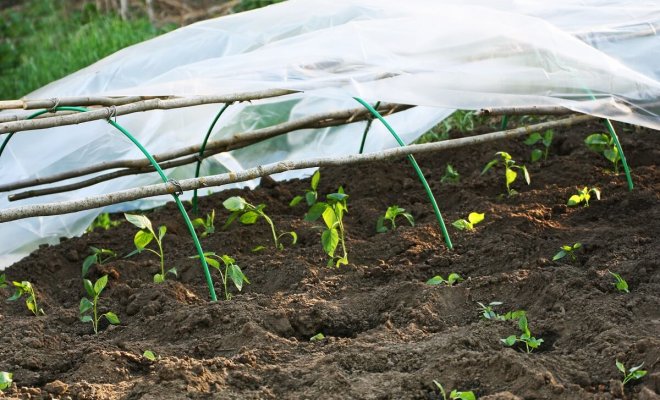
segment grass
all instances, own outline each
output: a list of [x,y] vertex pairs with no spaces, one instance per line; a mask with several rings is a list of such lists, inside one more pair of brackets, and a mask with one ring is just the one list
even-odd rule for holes
[[19,98],[49,83],[87,66],[104,57],[122,48],[148,39],[176,28],[173,24],[155,28],[145,17],[124,21],[117,15],[99,13],[93,3],[87,2],[81,6],[76,2],[70,2],[51,0],[27,0],[21,5],[0,11],[0,68],[3,72],[0,78],[0,99],[14,99]]

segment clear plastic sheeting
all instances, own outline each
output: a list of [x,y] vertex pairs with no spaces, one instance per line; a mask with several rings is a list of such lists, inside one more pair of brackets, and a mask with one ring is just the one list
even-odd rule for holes
[[[220,120],[210,140],[308,115],[359,106],[351,97],[421,106],[387,118],[405,140],[411,141],[457,108],[476,109],[487,107],[559,105],[585,113],[660,129],[659,1],[540,1],[335,0],[290,0],[266,8],[197,23],[118,52],[97,63],[28,95],[28,99],[91,95],[213,95],[279,88],[302,91],[295,95],[231,106]],[[138,158],[140,152],[110,125],[100,122],[16,134],[0,159],[0,184],[48,175],[108,160]],[[296,132],[229,153],[221,154],[203,162],[202,174],[214,174],[281,160],[357,153],[365,122],[340,127]],[[120,116],[117,121],[139,139],[152,154],[199,143],[221,104]],[[59,237],[79,235],[102,209],[55,217],[37,218],[0,224],[0,266],[7,265],[43,243],[55,243]],[[129,176],[76,191],[9,203],[5,192],[0,194],[0,208],[65,200],[159,182],[157,174]],[[365,151],[373,151],[397,145],[381,125],[374,123]],[[162,197],[107,208],[112,211],[154,206],[169,199]],[[174,179],[194,176],[193,165],[165,171]],[[301,171],[279,175],[283,180],[303,175]]]

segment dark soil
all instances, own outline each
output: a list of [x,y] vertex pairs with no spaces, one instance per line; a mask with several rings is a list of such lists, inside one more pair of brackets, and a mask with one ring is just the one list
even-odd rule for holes
[[[253,226],[233,225],[202,240],[205,251],[233,255],[251,282],[240,293],[232,288],[233,300],[211,303],[190,237],[172,203],[147,213],[156,226],[165,224],[169,230],[164,240],[167,267],[177,267],[180,276],[154,285],[151,278],[159,269],[158,258],[149,252],[91,269],[92,278],[110,274],[108,287],[101,297],[102,311],[113,310],[122,319],[119,326],[102,325],[98,335],[78,318],[78,304],[84,292],[80,277],[81,265],[90,245],[112,249],[125,256],[133,249],[134,227],[125,222],[115,229],[97,231],[38,251],[6,270],[8,280],[31,280],[47,315],[34,318],[21,302],[0,302],[0,370],[13,372],[15,384],[3,396],[13,398],[136,399],[440,399],[434,379],[450,389],[473,390],[481,399],[654,399],[660,392],[660,290],[659,247],[660,135],[656,132],[619,126],[621,139],[633,169],[634,191],[628,192],[624,175],[610,173],[607,160],[584,147],[585,134],[603,130],[598,124],[557,131],[548,161],[530,165],[532,185],[514,184],[520,195],[504,197],[503,172],[499,169],[480,176],[481,169],[499,150],[509,151],[516,160],[528,159],[530,150],[521,140],[492,143],[419,158],[448,223],[477,210],[487,215],[472,233],[449,228],[455,248],[449,251],[419,182],[405,160],[352,167],[323,169],[319,191],[328,194],[342,185],[350,196],[346,225],[350,265],[328,269],[317,223],[303,221],[305,206],[288,207],[289,200],[309,187],[309,181],[274,182],[266,179],[258,190],[234,190],[200,200],[203,213],[216,209],[218,229],[229,215],[220,203],[231,195],[241,195],[254,204],[264,203],[279,230],[296,230],[300,243],[274,251],[268,227],[262,220]],[[504,301],[497,311],[526,310],[533,335],[545,341],[533,354],[504,346],[499,339],[519,333],[515,322],[482,320],[477,302]],[[412,228],[401,219],[397,230],[376,234],[376,218],[394,203],[413,213],[417,224]],[[566,199],[583,185],[600,187],[603,200],[592,199],[590,207],[566,208]],[[648,375],[621,388],[617,359],[629,367],[643,363]],[[432,276],[457,272],[466,279],[452,288],[424,284]],[[576,260],[551,261],[561,244],[583,243]],[[447,161],[461,172],[460,185],[440,184]],[[630,294],[617,292],[608,270],[621,274],[630,286]],[[141,355],[147,348],[161,357],[152,363]],[[224,297],[218,272],[212,270],[217,292]],[[319,342],[308,340],[319,332],[327,337]],[[256,254],[249,250],[260,244],[268,248]],[[4,297],[11,295],[10,288],[0,290]]]

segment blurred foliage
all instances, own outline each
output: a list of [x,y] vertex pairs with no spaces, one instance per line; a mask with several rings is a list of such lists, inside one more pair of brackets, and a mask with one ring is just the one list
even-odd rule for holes
[[284,1],[285,0],[241,0],[239,4],[235,6],[233,10],[236,12],[246,11],[259,8]]
[[484,116],[477,116],[474,111],[464,110],[457,110],[419,138],[415,143],[420,144],[450,139],[450,132],[459,132],[463,134],[465,133],[472,132],[476,127],[483,126],[490,126],[491,118]]

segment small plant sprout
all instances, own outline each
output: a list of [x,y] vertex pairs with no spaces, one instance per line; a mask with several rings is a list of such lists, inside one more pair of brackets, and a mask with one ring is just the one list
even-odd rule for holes
[[12,281],[13,285],[16,289],[15,293],[7,301],[14,301],[20,298],[25,295],[25,303],[27,308],[36,316],[40,315],[45,315],[43,309],[38,307],[36,294],[33,285],[28,281],[20,281],[22,282]]
[[559,252],[554,255],[552,259],[554,261],[560,260],[568,255],[574,263],[577,259],[575,252],[583,246],[579,242],[572,245],[562,245]]
[[537,132],[532,133],[524,142],[527,146],[533,146],[540,142],[543,146],[545,150],[537,149],[533,149],[531,155],[531,162],[535,162],[543,158],[543,160],[547,160],[548,153],[552,143],[554,132],[551,130],[546,130],[544,134]]
[[498,301],[494,301],[489,303],[488,305],[484,305],[483,303],[477,302],[479,305],[481,314],[484,319],[493,320],[501,320],[502,316],[496,312],[492,309],[497,306],[504,304]]
[[603,133],[596,133],[588,136],[585,140],[585,144],[590,150],[601,154],[609,161],[613,164],[614,173],[618,173],[619,163],[621,162],[621,158],[618,149],[615,144],[613,139],[610,135]]
[[[239,266],[235,263],[235,259],[227,255],[218,256],[215,252],[205,252],[204,255],[206,263],[219,271],[224,287],[224,291],[226,300],[231,300],[232,297],[228,289],[228,279],[230,279],[239,292],[241,291],[244,283],[250,283],[248,279],[244,274]],[[220,260],[224,265],[224,274],[222,268],[221,270]],[[189,258],[199,258],[199,254],[191,257]]]
[[197,228],[201,227],[205,230],[199,235],[204,238],[215,232],[215,228],[214,224],[215,218],[215,210],[213,210],[207,215],[205,219],[201,218],[197,218],[191,221],[194,227]]
[[86,257],[83,262],[82,269],[82,277],[84,278],[87,274],[90,268],[95,264],[99,265],[103,265],[104,263],[117,256],[117,255],[114,251],[107,249],[101,249],[91,246],[90,245],[90,250],[92,254]]
[[452,223],[453,226],[460,230],[467,230],[471,231],[474,230],[474,225],[484,220],[485,214],[481,213],[471,212],[468,216],[468,220],[462,219],[457,220]]
[[318,194],[317,189],[320,179],[320,170],[317,170],[312,176],[310,184],[310,189],[306,190],[304,197],[300,195],[295,196],[290,202],[289,206],[293,207],[297,205],[304,199],[306,200],[308,206],[312,206],[317,202],[318,198]]
[[517,169],[523,172],[525,181],[529,185],[531,181],[529,173],[524,165],[516,165],[516,162],[512,158],[508,152],[497,152],[496,155],[501,157],[494,159],[487,163],[481,173],[483,175],[494,166],[498,165],[500,162],[504,165],[505,173],[505,182],[508,196],[512,196],[518,193],[509,186],[516,181],[518,174],[515,170]]
[[102,213],[96,217],[96,218],[92,223],[86,230],[86,232],[93,232],[95,228],[100,228],[106,230],[113,228],[119,225],[122,222],[118,220],[111,220],[109,213]]
[[0,274],[0,288],[4,288],[8,286],[7,281],[6,283],[6,278],[5,274]]
[[614,285],[619,292],[629,293],[629,289],[628,284],[619,274],[609,271],[608,271],[615,279]]
[[450,164],[447,164],[446,167],[444,175],[441,177],[440,182],[443,183],[450,183],[454,184],[459,183],[460,179],[460,175],[458,171]]
[[647,370],[643,370],[639,369],[645,364],[643,363],[635,367],[631,367],[627,372],[624,364],[616,360],[616,366],[619,371],[623,374],[624,378],[622,381],[622,385],[626,385],[630,380],[636,380],[640,379],[647,374]]
[[315,341],[321,341],[325,339],[325,337],[323,333],[317,333],[317,334],[311,337],[310,340],[310,341],[314,342]]
[[80,318],[81,322],[91,322],[93,327],[94,333],[98,335],[98,325],[101,319],[104,318],[111,324],[115,325],[120,323],[119,319],[116,314],[110,311],[99,316],[98,311],[98,300],[108,281],[108,276],[104,275],[93,284],[87,279],[83,279],[84,288],[89,298],[84,297],[81,299],[79,308]]
[[11,385],[13,381],[13,374],[8,372],[2,371],[0,371],[0,392],[5,390],[9,388]]
[[157,356],[153,351],[149,350],[145,350],[143,354],[143,357],[150,361],[154,362],[155,361],[161,357],[159,356]]
[[583,203],[585,207],[589,207],[589,201],[591,197],[592,192],[599,201],[601,193],[599,189],[594,187],[590,189],[587,187],[582,188],[584,189],[578,190],[578,194],[572,195],[569,199],[567,203],[568,206],[577,206]]
[[450,273],[446,281],[441,275],[437,275],[427,281],[426,284],[431,285],[442,285],[450,287],[456,283],[460,282],[464,280],[459,274],[455,273]]
[[[140,215],[124,214],[127,221],[128,221],[140,229],[134,237],[135,250],[126,256],[127,257],[140,253],[144,250],[146,250],[156,255],[160,258],[160,268],[161,272],[154,275],[153,280],[156,283],[161,283],[165,281],[166,276],[168,273],[177,276],[177,272],[176,268],[172,268],[167,271],[164,268],[164,254],[162,244],[162,240],[165,235],[167,230],[166,226],[161,225],[158,230],[158,235],[154,232],[151,221],[146,216]],[[150,244],[154,239],[158,247],[158,251],[145,247]]]
[[510,347],[519,342],[524,343],[526,348],[527,353],[531,353],[535,349],[539,348],[542,343],[543,343],[543,339],[537,339],[533,337],[530,330],[528,326],[528,322],[526,314],[522,314],[518,319],[518,324],[519,328],[522,332],[520,336],[512,335],[504,339],[500,339],[505,345]]
[[251,225],[257,222],[260,217],[264,219],[268,224],[270,226],[275,246],[278,250],[284,249],[284,246],[280,240],[283,236],[290,235],[292,238],[292,245],[295,245],[297,241],[297,235],[294,231],[288,232],[283,232],[278,234],[276,230],[273,222],[269,216],[265,214],[264,210],[266,206],[262,204],[255,206],[247,202],[246,200],[239,196],[235,196],[227,199],[223,202],[223,206],[228,210],[232,212],[226,223],[224,224],[223,228],[227,227],[238,218],[241,223],[245,225]]
[[414,226],[414,220],[413,216],[409,213],[405,212],[405,209],[399,207],[395,205],[388,207],[384,215],[380,216],[377,221],[376,227],[377,233],[383,233],[388,231],[388,227],[385,225],[385,221],[390,221],[391,229],[394,230],[396,229],[396,225],[395,220],[397,216],[402,216],[409,222],[411,226]]
[[433,381],[437,388],[440,392],[442,396],[443,400],[476,400],[475,394],[471,391],[466,391],[462,392],[455,389],[450,392],[448,397],[442,385],[438,381],[434,380]]
[[[337,193],[331,193],[326,196],[326,202],[317,202],[311,207],[305,217],[306,221],[315,221],[322,217],[325,224],[325,228],[322,233],[321,240],[323,248],[326,253],[330,258],[327,264],[329,268],[334,264],[337,268],[343,264],[347,265],[349,261],[345,244],[345,233],[343,221],[344,214],[347,212],[347,201],[348,195],[344,193],[343,187],[340,187]],[[344,255],[336,257],[335,252],[340,243]]]

